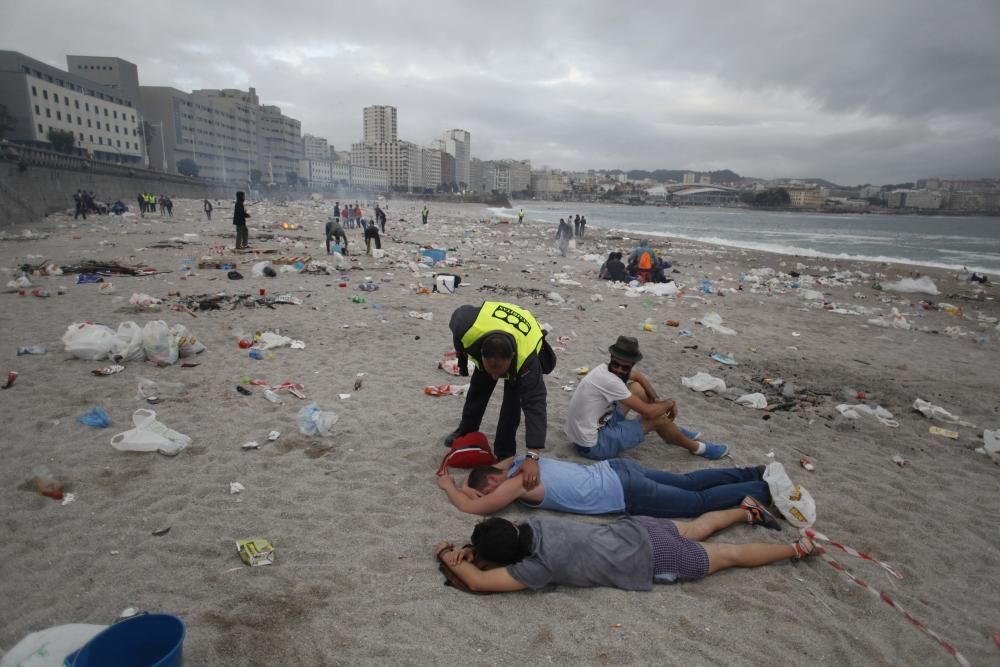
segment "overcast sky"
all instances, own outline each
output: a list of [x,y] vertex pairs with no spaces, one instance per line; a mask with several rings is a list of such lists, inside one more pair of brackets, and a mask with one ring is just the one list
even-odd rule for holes
[[302,121],[303,132],[324,136],[340,150],[362,136],[362,107],[376,103],[397,106],[400,138],[427,145],[450,127],[471,131],[473,157],[531,159],[533,167],[711,170],[729,168],[743,175],[763,177],[820,177],[844,184],[901,182],[923,177],[1000,177],[1000,0],[795,1],[723,2],[562,2],[551,0],[524,2],[307,2],[157,1],[3,0],[0,45],[65,69],[66,54],[118,56],[138,64],[141,84],[192,88],[256,87],[261,100]]

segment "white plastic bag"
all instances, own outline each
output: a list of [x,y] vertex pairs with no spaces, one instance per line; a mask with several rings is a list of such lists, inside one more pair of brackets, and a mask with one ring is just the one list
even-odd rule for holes
[[904,278],[895,283],[883,284],[883,290],[892,291],[907,293],[923,293],[933,295],[937,295],[940,293],[933,281],[929,276],[923,276],[917,279],[909,278]]
[[289,337],[280,335],[270,331],[264,331],[255,345],[258,349],[267,350],[279,347],[289,346],[293,340]]
[[66,656],[84,646],[94,637],[109,626],[86,624],[67,624],[52,627],[32,633],[23,638],[0,659],[0,667],[61,667]]
[[106,326],[87,323],[72,323],[62,338],[66,353],[76,358],[95,361],[107,358],[115,346],[120,344],[115,332]]
[[196,337],[183,325],[179,324],[175,324],[170,328],[170,332],[176,343],[179,357],[188,357],[196,355],[204,351],[206,347],[198,341]]
[[252,268],[252,275],[255,277],[264,277],[264,269],[270,267],[268,268],[274,269],[273,264],[269,261],[262,261],[255,264]]
[[739,405],[756,409],[763,409],[767,407],[767,400],[763,393],[751,393],[738,397],[735,402]]
[[329,412],[324,413],[315,403],[303,408],[298,415],[297,419],[300,433],[304,435],[320,435],[324,437],[332,435],[332,428],[337,422],[339,418],[336,414]]
[[702,392],[709,391],[724,392],[726,389],[725,381],[720,378],[714,377],[704,372],[700,372],[695,375],[690,377],[682,377],[682,385],[696,391]]
[[872,406],[864,404],[841,404],[836,406],[837,411],[843,416],[850,419],[856,419],[860,418],[862,414],[874,417],[880,421],[883,425],[893,428],[899,427],[899,422],[893,418],[893,413],[880,406]]
[[111,438],[111,443],[114,448],[123,451],[146,452],[156,451],[169,456],[175,455],[192,443],[192,439],[188,436],[171,429],[157,420],[155,411],[140,408],[133,413],[133,423],[135,428],[125,432],[117,434]]
[[176,339],[167,324],[161,320],[148,322],[143,329],[143,346],[147,359],[161,365],[171,365],[177,362],[179,354]]
[[117,362],[140,360],[144,357],[142,334],[143,336],[143,330],[134,322],[128,321],[120,324],[118,328],[117,335],[118,339],[112,347],[110,355],[113,360]]
[[767,465],[762,479],[768,484],[774,504],[785,518],[796,527],[803,528],[811,527],[816,522],[816,506],[811,494],[799,485],[793,484],[784,468],[783,464],[775,462]]
[[133,293],[128,302],[138,310],[157,311],[160,309],[161,300],[144,293]]
[[984,430],[983,436],[984,442],[984,447],[975,449],[976,451],[990,456],[997,462],[1000,462],[1000,429],[996,430]]
[[701,324],[707,328],[721,334],[728,335],[737,335],[737,332],[733,329],[722,325],[722,318],[718,313],[710,312],[703,317],[700,321]]
[[928,418],[933,420],[950,423],[954,423],[969,427],[975,427],[973,423],[969,422],[941,407],[918,398],[913,403],[913,410],[919,412]]

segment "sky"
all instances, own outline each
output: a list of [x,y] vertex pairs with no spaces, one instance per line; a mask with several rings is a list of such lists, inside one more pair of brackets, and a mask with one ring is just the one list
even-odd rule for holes
[[1000,0],[886,0],[647,1],[417,2],[283,0],[280,4],[231,1],[3,0],[0,49],[15,50],[64,69],[66,54],[116,56],[137,63],[141,85],[170,85],[182,89],[255,87],[262,101],[301,121],[303,132],[325,137],[340,150],[362,138],[362,107],[377,104],[397,106],[399,137],[428,146],[446,130],[459,127],[472,133],[472,155],[481,159],[531,159],[533,168],[732,170],[744,176],[822,178],[844,185],[899,183],[927,177],[958,178],[1000,177]]

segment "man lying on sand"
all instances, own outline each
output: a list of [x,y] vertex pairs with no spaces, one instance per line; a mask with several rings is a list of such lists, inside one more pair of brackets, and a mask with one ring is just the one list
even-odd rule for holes
[[[493,466],[481,466],[473,469],[459,489],[449,474],[439,475],[438,483],[456,507],[466,513],[489,515],[518,500],[528,506],[579,514],[601,514],[625,512],[635,515],[681,518],[695,517],[707,512],[737,507],[747,497],[758,500],[756,507],[772,503],[769,487],[763,480],[764,466],[742,468],[708,469],[685,474],[676,474],[646,468],[630,460],[615,459],[587,465],[539,457],[539,484],[529,490],[518,477],[525,456],[507,458]],[[770,527],[780,530],[780,525],[775,522]]]
[[[605,586],[631,590],[650,590],[655,583],[696,580],[725,569],[736,567],[757,567],[788,559],[798,560],[811,554],[815,547],[806,536],[791,544],[735,544],[707,543],[702,541],[718,531],[740,523],[759,524],[771,517],[763,511],[737,508],[704,514],[690,523],[644,517],[626,517],[602,525],[561,518],[537,518],[518,524],[496,517],[481,521],[472,532],[471,547],[456,548],[444,541],[434,547],[435,554],[470,590],[480,592],[504,592],[543,588],[550,583],[584,587]],[[483,570],[472,563],[476,558],[506,567]]]
[[[637,339],[620,335],[615,344],[609,347],[611,359],[590,371],[579,384],[571,398],[565,432],[575,445],[580,454],[590,459],[601,460],[612,458],[644,441],[646,433],[655,430],[666,443],[679,445],[693,454],[712,460],[720,459],[728,453],[728,446],[698,440],[700,433],[679,428],[674,422],[678,413],[675,401],[660,399],[647,377],[634,367],[642,358]],[[630,409],[639,414],[639,419],[626,419]]]

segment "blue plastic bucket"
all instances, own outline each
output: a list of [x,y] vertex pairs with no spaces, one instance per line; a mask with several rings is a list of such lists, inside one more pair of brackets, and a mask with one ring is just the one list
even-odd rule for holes
[[112,625],[97,635],[79,651],[67,657],[64,663],[66,667],[101,667],[111,665],[118,667],[181,667],[183,660],[182,652],[186,626],[178,617],[166,614],[145,614]]

